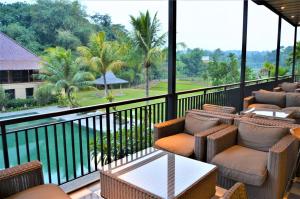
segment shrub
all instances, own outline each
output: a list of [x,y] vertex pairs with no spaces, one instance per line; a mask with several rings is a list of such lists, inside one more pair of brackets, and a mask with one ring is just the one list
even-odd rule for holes
[[3,88],[0,86],[0,110],[1,112],[2,108],[6,106],[8,99],[7,101],[7,97]]
[[29,99],[15,99],[7,100],[6,108],[10,109],[23,107],[27,106],[28,107],[36,106],[37,104],[36,100],[32,98],[27,98]]
[[38,105],[44,106],[45,105],[57,102],[57,98],[54,91],[53,90],[53,86],[49,84],[44,84],[39,87],[34,94],[34,97]]

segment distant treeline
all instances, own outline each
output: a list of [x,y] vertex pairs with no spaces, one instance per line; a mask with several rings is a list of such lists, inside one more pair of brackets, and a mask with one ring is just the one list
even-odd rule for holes
[[[0,30],[24,46],[38,55],[43,55],[46,49],[53,47],[60,46],[66,49],[71,49],[75,56],[79,55],[75,52],[78,46],[87,46],[91,34],[101,31],[105,32],[107,40],[115,40],[119,38],[119,35],[130,35],[130,33],[122,24],[113,24],[110,16],[105,14],[101,14],[101,7],[99,10],[100,14],[89,15],[79,1],[57,0],[38,0],[33,4],[19,2],[10,4],[0,3]],[[238,81],[240,64],[240,58],[241,52],[238,50],[234,51],[222,51],[218,49],[214,51],[203,50],[199,48],[191,49],[182,46],[178,51],[177,56],[177,77],[196,77],[212,81],[213,84],[226,83],[230,83],[230,81]],[[249,51],[247,55],[247,69],[248,79],[257,78],[257,73],[262,67],[265,62],[275,63],[276,55],[276,50],[271,51]],[[117,75],[129,81],[133,86],[144,82],[144,76],[142,67],[137,65],[134,61],[130,61],[131,66],[124,66],[121,71],[116,71]],[[150,71],[150,79],[163,79],[167,78],[167,61],[163,61],[162,63],[154,64]],[[292,47],[282,47],[280,63],[281,66],[287,66],[287,62],[292,51]],[[209,61],[203,59],[204,56],[209,56]],[[131,55],[132,58],[140,57],[137,55]],[[123,40],[129,39],[123,36]],[[228,77],[222,75],[227,73]],[[161,50],[166,51],[166,49]]]

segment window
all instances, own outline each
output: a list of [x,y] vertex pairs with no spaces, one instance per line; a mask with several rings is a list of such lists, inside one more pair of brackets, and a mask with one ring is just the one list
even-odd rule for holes
[[0,84],[3,84],[8,83],[8,71],[0,71]]
[[12,71],[12,78],[13,82],[28,82],[28,71]]
[[292,73],[293,57],[294,34],[295,28],[289,23],[286,20],[282,19],[281,36],[281,42],[280,55],[279,72],[279,76],[282,76],[287,75]]
[[198,1],[192,1],[180,0],[177,6],[177,43],[177,56],[176,60],[177,74],[176,89],[177,91],[224,84],[234,83],[240,81],[240,61],[242,41],[242,33],[241,35],[243,16],[243,1],[239,0],[233,1],[228,0],[222,1],[212,1],[208,0]]
[[249,0],[248,23],[247,46],[246,80],[250,80],[266,78],[274,77],[275,73],[276,57],[277,42],[278,24],[279,17],[274,13],[264,6],[259,5]]
[[35,88],[26,88],[26,98],[32,98],[33,97],[34,89]]
[[5,90],[5,92],[6,96],[10,99],[15,99],[15,89],[9,89]]

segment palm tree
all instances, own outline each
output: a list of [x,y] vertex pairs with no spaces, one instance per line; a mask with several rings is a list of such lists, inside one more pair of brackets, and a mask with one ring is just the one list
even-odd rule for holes
[[91,85],[91,81],[94,80],[94,76],[89,72],[82,70],[75,62],[73,58],[70,50],[67,50],[61,47],[57,47],[55,48],[50,48],[46,49],[46,54],[43,58],[43,64],[42,68],[36,78],[45,81],[45,83],[52,84],[55,89],[62,95],[67,95],[67,98],[71,105],[72,106],[77,106],[76,102],[73,95],[78,89],[90,87]]
[[116,41],[106,41],[105,32],[100,32],[91,35],[89,41],[88,46],[81,46],[76,49],[80,55],[76,62],[83,66],[87,67],[92,71],[98,75],[99,71],[103,75],[105,91],[105,97],[109,96],[108,95],[108,89],[106,77],[106,72],[115,69],[120,68],[124,63],[118,59],[120,55],[122,50],[122,46]]
[[264,61],[263,67],[260,72],[263,73],[267,73],[268,77],[269,78],[270,78],[272,70],[273,72],[275,68],[275,65],[270,62],[266,61],[265,63]]
[[148,10],[146,13],[140,13],[139,17],[130,16],[131,20],[131,23],[134,29],[134,40],[136,44],[136,46],[140,49],[143,54],[143,63],[142,63],[145,70],[146,92],[146,97],[150,96],[149,95],[149,69],[157,59],[161,57],[163,51],[159,48],[165,43],[165,38],[166,34],[159,35],[160,27],[160,23],[157,17],[157,12],[152,19]]

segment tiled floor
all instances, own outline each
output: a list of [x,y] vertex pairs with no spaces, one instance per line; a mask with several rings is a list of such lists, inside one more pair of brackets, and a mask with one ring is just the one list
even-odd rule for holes
[[102,197],[100,195],[100,183],[99,181],[81,189],[70,194],[70,197],[73,199],[102,199]]
[[[99,181],[81,189],[70,194],[70,197],[73,199],[103,199],[100,195],[100,183]],[[284,199],[300,199],[300,182],[295,182],[297,183],[294,183],[290,193],[288,197],[287,198],[285,197]],[[217,187],[216,190],[216,196],[212,199],[217,199],[222,196],[225,192],[227,190]]]

